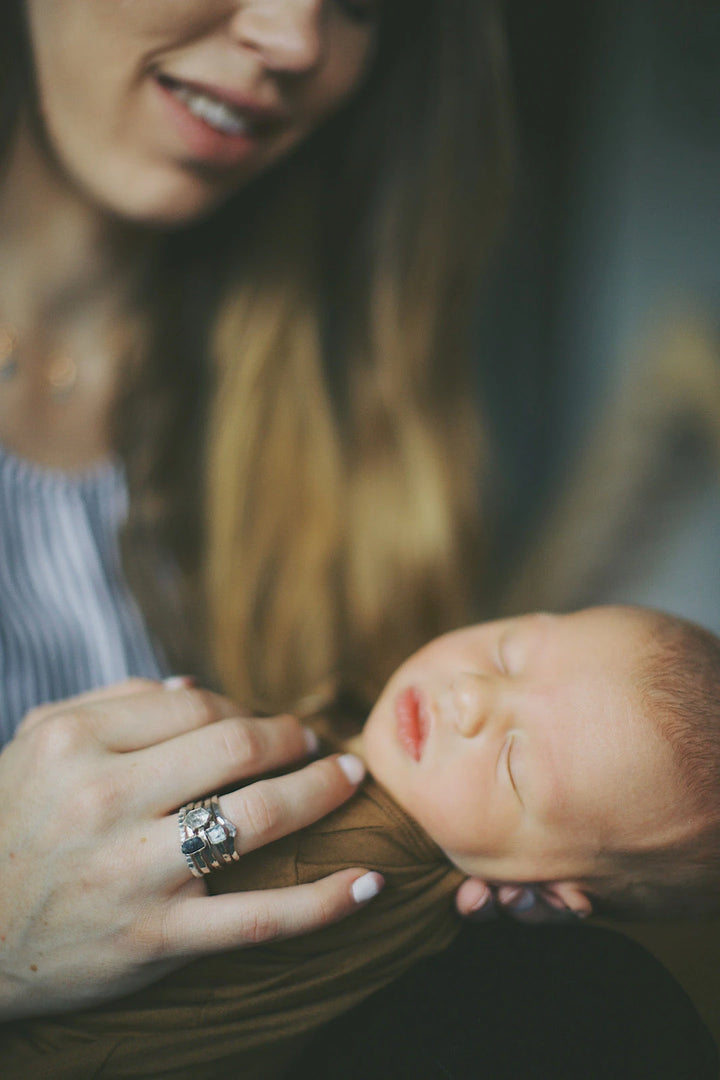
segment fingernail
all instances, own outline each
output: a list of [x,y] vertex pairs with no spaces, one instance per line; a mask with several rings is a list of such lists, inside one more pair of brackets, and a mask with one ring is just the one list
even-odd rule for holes
[[486,895],[479,898],[472,906],[469,911],[469,916],[473,922],[477,923],[494,920],[497,916],[497,905],[493,896],[489,889]]
[[303,734],[308,754],[317,754],[319,747],[319,739],[315,732],[309,728],[303,727]]
[[384,880],[382,876],[375,872],[369,872],[354,881],[351,889],[353,898],[357,904],[366,902],[377,896],[384,886]]
[[503,885],[498,888],[497,893],[498,900],[502,907],[513,906],[523,890],[520,886]]
[[171,676],[164,679],[162,684],[165,689],[172,691],[191,687],[193,684],[193,678],[186,676]]
[[524,913],[529,911],[536,905],[536,897],[534,891],[526,888],[520,890],[516,898],[509,903],[514,912]]
[[470,907],[470,912],[475,913],[487,910],[487,909],[493,905],[493,899],[491,890],[487,887],[486,887]]
[[337,762],[351,784],[356,785],[362,781],[365,775],[366,770],[363,762],[355,754],[343,754],[337,760]]

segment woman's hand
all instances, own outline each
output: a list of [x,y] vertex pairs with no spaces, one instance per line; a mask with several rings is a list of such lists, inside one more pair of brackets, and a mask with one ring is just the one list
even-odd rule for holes
[[[170,688],[141,679],[31,712],[0,757],[0,1019],[72,1009],[122,995],[150,982],[193,956],[313,930],[349,914],[378,891],[383,879],[360,869],[343,871],[315,883],[279,890],[208,897],[202,880],[193,878],[181,850],[176,811],[179,805],[303,758],[312,747],[302,726],[290,716],[265,720],[241,717],[228,699],[183,685]],[[222,813],[237,826],[236,849],[241,854],[313,822],[352,795],[363,773],[358,759],[338,756],[314,762],[285,776],[255,782],[221,798]]]

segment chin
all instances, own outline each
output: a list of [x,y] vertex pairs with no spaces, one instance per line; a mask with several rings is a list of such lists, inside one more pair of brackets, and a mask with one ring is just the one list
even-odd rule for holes
[[134,192],[122,197],[109,198],[103,201],[111,215],[121,221],[138,226],[161,230],[173,230],[194,224],[207,216],[219,205],[231,196],[232,191],[208,191],[206,185],[202,191],[190,185],[184,190],[149,192],[145,194]]
[[404,804],[404,785],[407,781],[406,776],[406,761],[396,743],[394,728],[394,714],[392,710],[379,708],[376,704],[363,729],[363,756],[370,773],[400,804]]
[[199,175],[179,167],[157,168],[128,168],[123,162],[121,167],[91,177],[76,175],[74,182],[75,189],[82,191],[87,202],[117,221],[151,229],[172,230],[201,221],[245,184],[242,178],[220,180],[216,177]]
[[363,728],[362,736],[363,756],[370,771],[379,780],[379,773],[384,772],[382,765],[384,757],[383,750],[383,737],[382,726],[379,721],[377,704],[370,714]]

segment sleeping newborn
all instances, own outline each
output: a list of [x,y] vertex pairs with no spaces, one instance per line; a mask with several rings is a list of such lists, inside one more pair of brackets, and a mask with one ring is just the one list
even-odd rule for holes
[[401,974],[417,960],[445,948],[460,928],[453,895],[467,873],[494,883],[532,883],[553,904],[585,915],[594,910],[626,917],[691,913],[717,906],[720,767],[720,645],[713,636],[681,620],[638,609],[607,606],[562,616],[532,615],[455,631],[428,644],[399,668],[377,701],[360,736],[344,742],[327,719],[324,728],[334,746],[362,753],[372,774],[351,801],[315,825],[248,854],[205,881],[213,892],[273,888],[315,880],[334,870],[361,865],[383,873],[387,888],[354,917],[306,936],[205,958],[129,997],[94,1010],[15,1023],[0,1028],[4,1080],[151,1077],[263,1080],[281,1075],[312,1032]]

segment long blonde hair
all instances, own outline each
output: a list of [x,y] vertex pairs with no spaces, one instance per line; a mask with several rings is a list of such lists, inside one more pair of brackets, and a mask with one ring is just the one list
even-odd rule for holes
[[[479,562],[477,510],[482,442],[466,368],[469,318],[478,277],[503,209],[508,167],[504,59],[494,4],[480,0],[426,0],[387,6],[376,65],[359,95],[288,160],[201,224],[168,237],[142,288],[149,345],[118,411],[118,443],[128,463],[132,511],[127,533],[128,566],[138,595],[177,664],[205,665],[245,706],[276,710],[290,707],[328,677],[372,697],[398,662],[425,639],[471,617]],[[168,588],[166,549],[174,554],[177,588]]]

